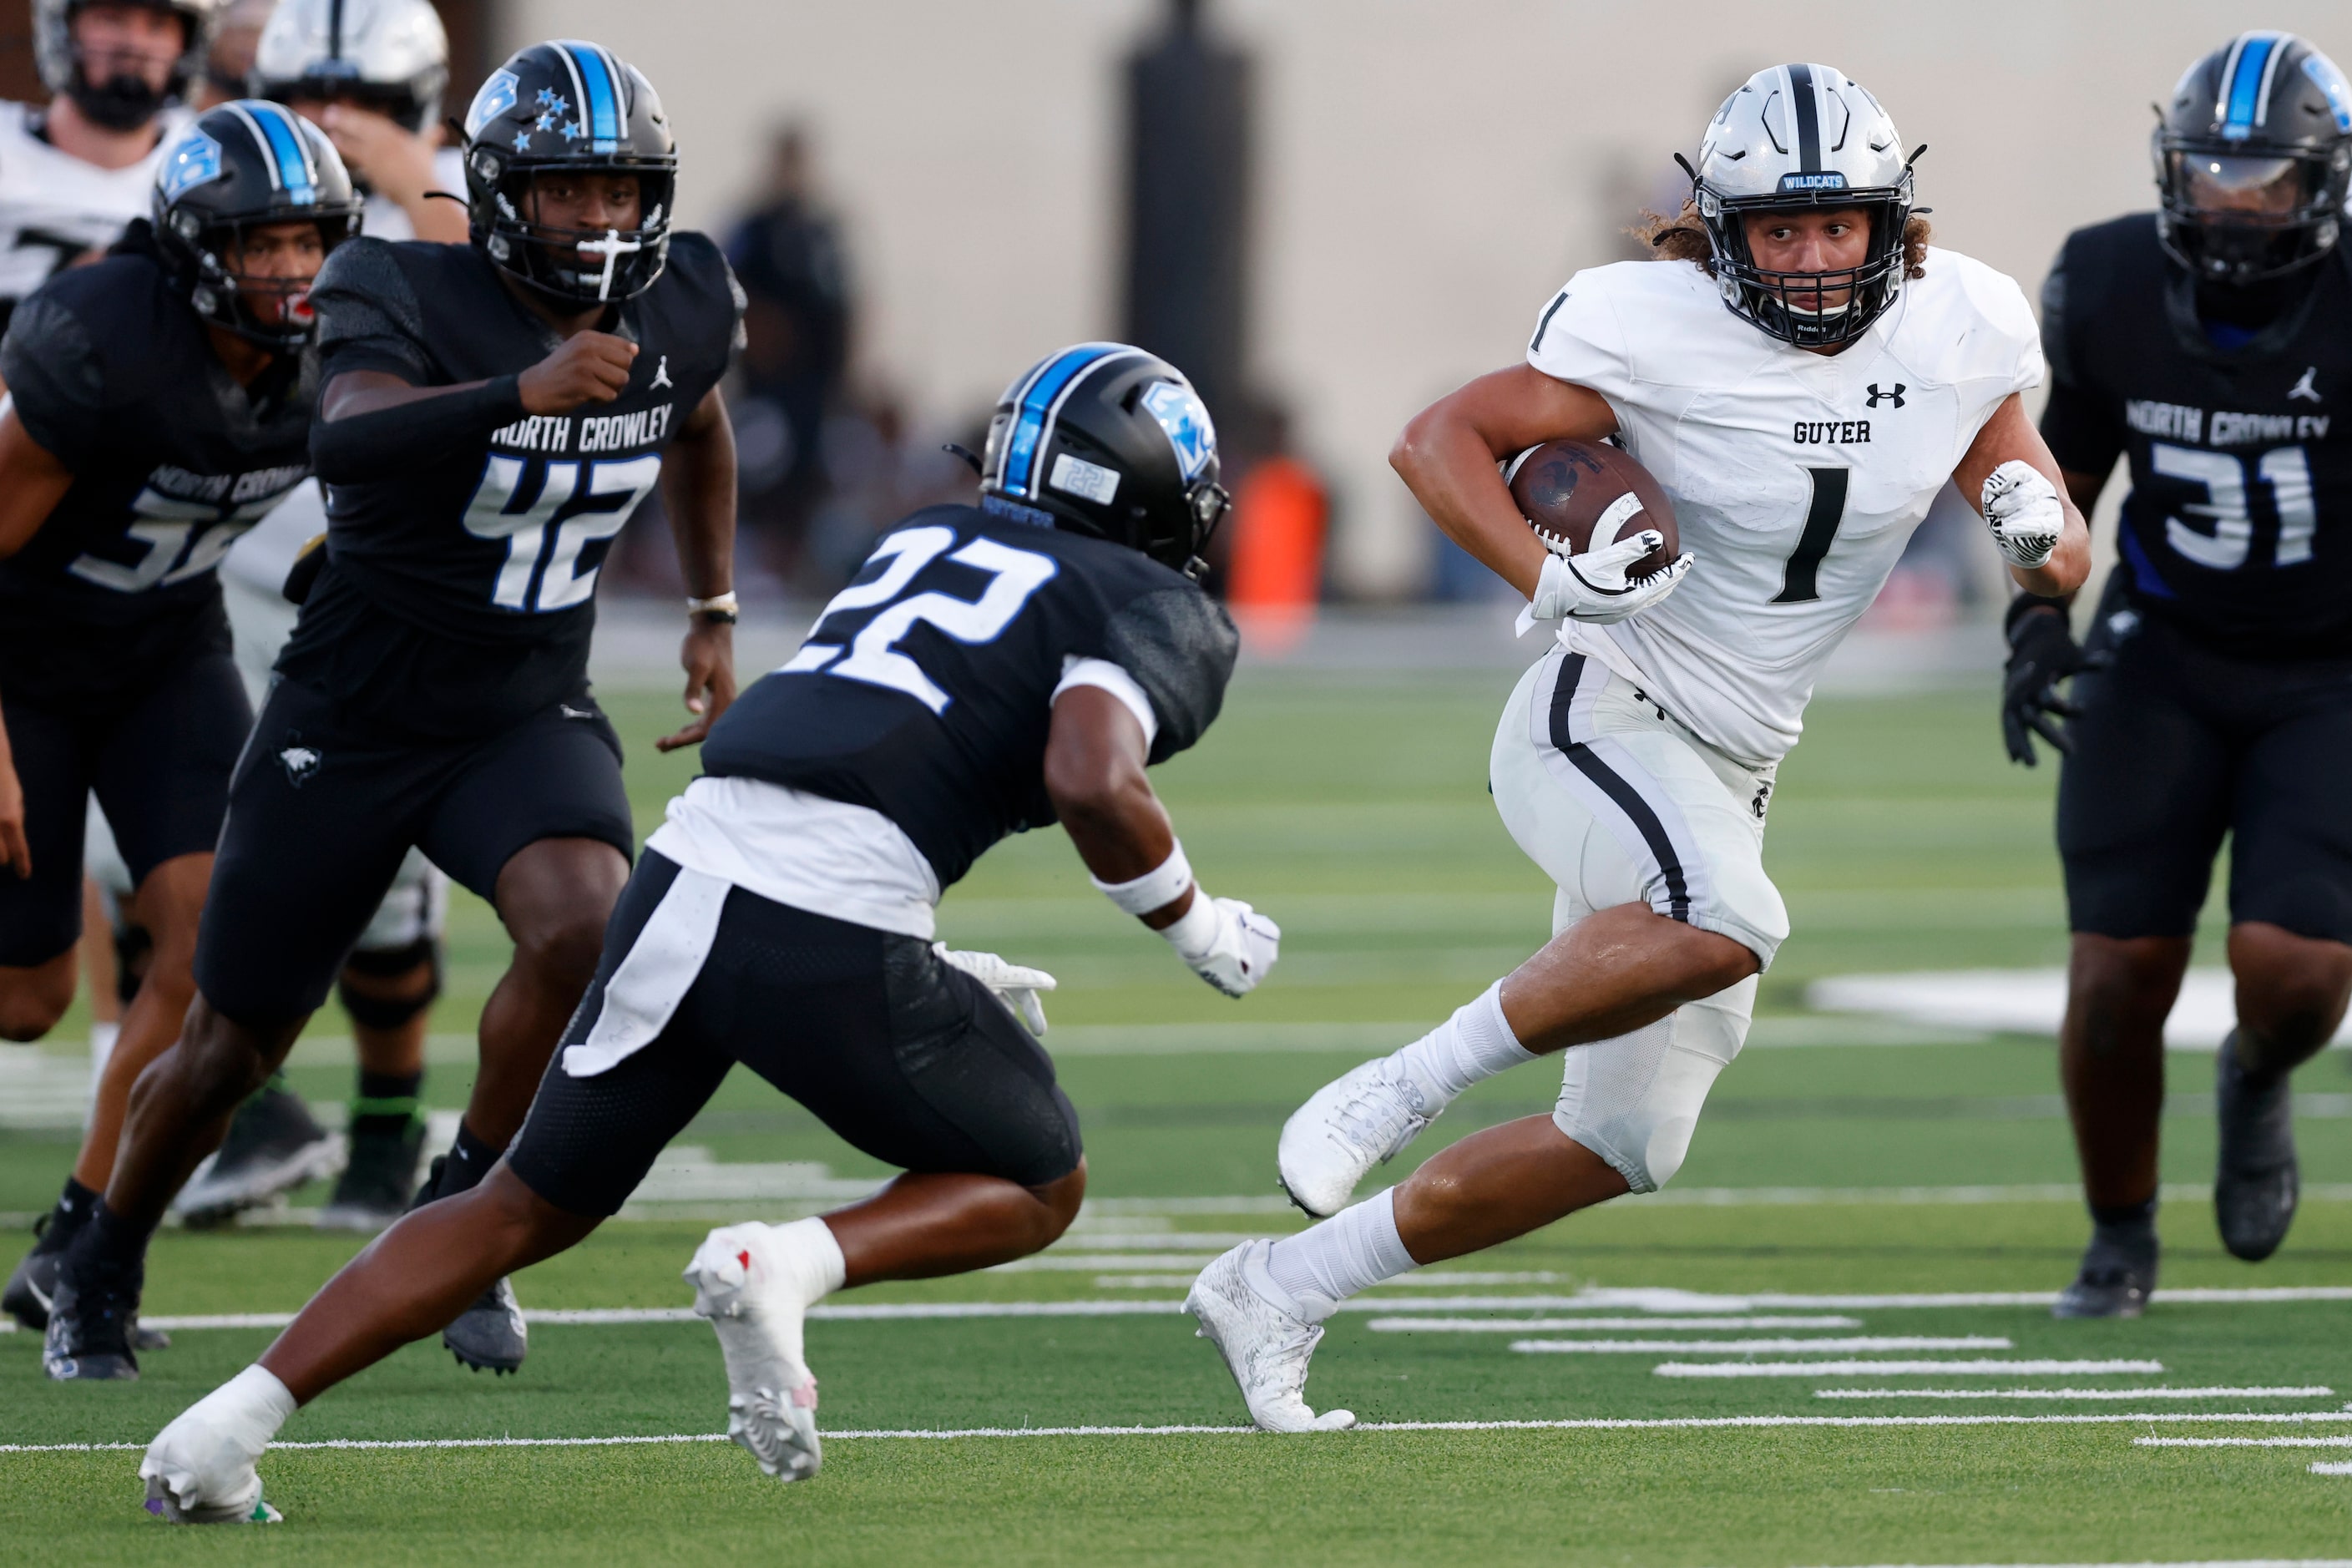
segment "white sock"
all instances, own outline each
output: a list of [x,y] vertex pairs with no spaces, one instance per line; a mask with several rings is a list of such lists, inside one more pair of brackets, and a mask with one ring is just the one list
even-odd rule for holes
[[1372,1286],[1407,1273],[1419,1267],[1402,1245],[1394,1215],[1392,1187],[1297,1234],[1273,1242],[1266,1263],[1274,1280],[1291,1294],[1308,1321],[1321,1321],[1336,1310],[1339,1302]]
[[1391,1058],[1423,1091],[1428,1103],[1423,1109],[1432,1114],[1473,1084],[1538,1058],[1521,1047],[1502,1013],[1499,981],[1427,1035],[1395,1052]]
[[811,1217],[771,1226],[782,1265],[790,1273],[784,1282],[796,1300],[800,1310],[790,1314],[788,1321],[775,1325],[793,1363],[805,1367],[803,1313],[844,1285],[845,1279],[845,1260],[835,1237],[821,1218]]
[[257,1363],[248,1366],[191,1408],[181,1419],[197,1418],[203,1426],[215,1431],[249,1457],[257,1459],[298,1405],[289,1391],[275,1375]]

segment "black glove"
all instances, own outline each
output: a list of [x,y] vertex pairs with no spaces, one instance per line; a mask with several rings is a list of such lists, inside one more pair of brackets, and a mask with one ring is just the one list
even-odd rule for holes
[[2005,632],[2011,651],[2005,668],[2001,717],[2004,742],[2011,761],[2031,767],[2038,762],[2032,737],[2035,732],[2062,752],[2072,749],[2060,721],[2079,716],[2079,710],[2058,693],[2058,683],[2078,673],[2105,669],[2112,660],[2106,652],[2085,653],[2073,637],[2064,603],[2025,594],[2013,600],[2006,617]]

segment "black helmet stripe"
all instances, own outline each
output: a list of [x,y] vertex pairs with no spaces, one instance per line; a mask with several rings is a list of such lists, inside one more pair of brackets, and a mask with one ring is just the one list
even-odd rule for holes
[[342,58],[343,18],[344,0],[330,0],[328,58],[339,61]]
[[1821,173],[1822,157],[1817,98],[1811,68],[1809,64],[1796,63],[1785,67],[1790,82],[1790,96],[1795,117],[1800,171],[1806,174]]
[[275,188],[285,191],[295,202],[306,205],[315,200],[317,175],[309,152],[289,111],[278,105],[245,100],[223,105],[247,127],[262,152]]

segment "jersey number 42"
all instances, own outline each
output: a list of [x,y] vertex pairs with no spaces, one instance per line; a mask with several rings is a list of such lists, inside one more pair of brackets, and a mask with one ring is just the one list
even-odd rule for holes
[[[506,557],[493,583],[492,604],[507,611],[548,613],[585,604],[593,595],[604,551],[659,479],[662,459],[656,454],[605,462],[548,461],[491,455],[462,521],[467,531],[479,538],[506,541]],[[535,499],[520,510],[510,510],[529,467],[544,463]]]

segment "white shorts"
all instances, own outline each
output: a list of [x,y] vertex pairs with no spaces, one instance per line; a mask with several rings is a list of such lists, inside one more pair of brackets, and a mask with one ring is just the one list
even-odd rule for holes
[[[1499,812],[1517,843],[1555,882],[1554,934],[1601,910],[1633,903],[1738,942],[1768,966],[1789,931],[1785,904],[1761,865],[1761,844],[1774,773],[1737,763],[1664,712],[1628,681],[1583,655],[1560,647],[1535,665],[1517,686],[1500,721],[1490,761],[1490,783]],[[1567,1048],[1556,1126],[1621,1171],[1635,1192],[1655,1190],[1679,1168],[1711,1082],[1743,1044],[1758,984],[1754,977],[1625,1037]]]

